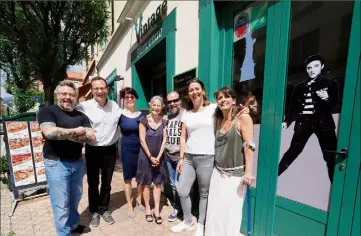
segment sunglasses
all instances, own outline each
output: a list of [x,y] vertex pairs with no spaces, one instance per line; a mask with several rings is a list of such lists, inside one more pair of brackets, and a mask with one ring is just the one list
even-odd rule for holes
[[168,104],[176,103],[181,99],[179,98],[172,100],[168,100],[167,103]]

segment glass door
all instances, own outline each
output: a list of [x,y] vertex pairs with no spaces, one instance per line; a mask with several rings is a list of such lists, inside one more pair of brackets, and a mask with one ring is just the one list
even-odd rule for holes
[[342,191],[343,181],[337,181],[339,176],[344,174],[345,166],[338,164],[348,156],[342,152],[348,150],[349,138],[344,135],[351,129],[344,125],[352,120],[344,114],[353,112],[354,95],[350,97],[352,87],[345,87],[346,83],[355,80],[346,74],[349,60],[350,36],[354,6],[354,2],[291,1],[291,12],[288,57],[286,68],[279,67],[279,71],[287,71],[285,80],[284,114],[282,120],[282,125],[278,166],[277,181],[273,228],[273,235],[325,235],[327,231],[327,225],[329,213],[332,208],[330,201],[334,191]]

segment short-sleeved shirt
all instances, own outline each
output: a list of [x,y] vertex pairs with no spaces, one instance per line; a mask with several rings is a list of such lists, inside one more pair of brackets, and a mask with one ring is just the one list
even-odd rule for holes
[[204,107],[201,111],[193,112],[190,110],[185,113],[182,118],[182,123],[184,123],[186,127],[188,136],[186,142],[185,153],[200,155],[215,155],[215,145],[214,122],[213,117],[217,104],[211,104],[206,107]]
[[107,102],[103,108],[94,100],[96,99],[92,99],[77,105],[75,109],[85,114],[90,120],[92,129],[95,131],[96,138],[94,142],[90,143],[90,145],[95,146],[110,146],[116,143],[119,137],[120,133],[118,125],[119,119],[121,115],[121,110],[116,102],[111,100],[107,100]]
[[[76,128],[81,126],[84,127],[90,127],[90,122],[87,116],[80,112],[76,110],[70,112],[62,110],[58,105],[51,105],[41,108],[38,114],[38,120],[39,124],[50,122],[55,123],[57,127],[68,129]],[[45,137],[45,143],[43,148],[44,158],[48,158],[51,156],[58,158],[63,161],[75,161],[80,159],[83,145],[84,144],[68,140],[50,140]]]
[[179,157],[180,146],[181,128],[181,119],[184,113],[184,111],[180,111],[177,116],[173,117],[172,116],[168,116],[167,129],[166,127],[167,134],[166,149],[168,158],[174,161],[177,161]]

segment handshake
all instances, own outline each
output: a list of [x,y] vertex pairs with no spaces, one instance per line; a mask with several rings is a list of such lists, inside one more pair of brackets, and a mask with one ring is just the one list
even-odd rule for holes
[[78,138],[81,140],[84,140],[84,142],[90,142],[94,141],[96,137],[93,129],[80,126],[81,127],[74,128],[73,130]]

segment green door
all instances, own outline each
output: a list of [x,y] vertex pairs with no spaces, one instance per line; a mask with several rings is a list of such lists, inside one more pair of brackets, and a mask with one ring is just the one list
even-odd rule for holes
[[[252,189],[252,210],[253,235],[316,235],[337,235],[338,231],[342,232],[345,222],[340,220],[339,212],[347,216],[348,229],[352,227],[352,233],[359,231],[359,226],[352,224],[352,220],[359,219],[360,212],[353,210],[360,194],[357,190],[359,169],[355,163],[360,163],[360,156],[352,145],[352,140],[359,140],[350,135],[353,122],[359,120],[355,103],[358,67],[360,56],[360,2],[304,1],[248,2],[231,3],[227,2],[200,1],[199,78],[205,82],[207,91],[211,94],[217,89],[226,85],[233,87],[241,98],[248,95],[255,96],[261,108],[260,116],[256,118],[254,139],[258,146],[255,156],[255,172],[257,180]],[[350,154],[345,158],[335,153],[347,148]],[[243,217],[241,233],[246,231],[247,217]],[[352,159],[352,168],[346,163]],[[354,191],[350,196],[347,191]],[[248,209],[245,203],[244,212]]]
[[[266,214],[260,217],[267,223],[257,232],[282,236],[295,235],[351,235],[351,227],[357,228],[353,223],[353,217],[360,217],[358,212],[354,213],[360,164],[360,154],[359,145],[352,144],[356,139],[359,144],[359,132],[350,132],[354,129],[359,130],[360,118],[356,108],[359,104],[356,92],[359,86],[358,68],[360,57],[360,2],[307,2],[294,1],[285,3],[282,11],[281,38],[286,38],[289,43],[279,45],[280,52],[277,73],[279,89],[275,93],[275,119],[274,138],[271,142],[272,147],[268,198]],[[342,149],[347,150],[348,156],[340,153]]]
[[212,100],[212,94],[219,88],[226,85],[232,87],[237,93],[239,102],[247,96],[255,96],[260,112],[254,119],[254,141],[257,146],[254,157],[254,167],[253,172],[256,177],[256,181],[251,188],[251,207],[244,202],[241,233],[247,232],[247,211],[249,207],[251,212],[251,224],[253,235],[265,235],[266,223],[265,218],[268,212],[267,205],[269,201],[268,194],[270,190],[269,186],[270,176],[269,167],[272,160],[270,155],[274,149],[271,142],[274,138],[275,107],[276,93],[279,87],[277,84],[280,53],[280,45],[286,45],[287,38],[281,36],[282,11],[288,8],[282,1],[268,1],[264,2],[254,1],[225,2],[221,1],[199,1],[200,14],[199,49],[199,78],[205,83],[207,92]]

